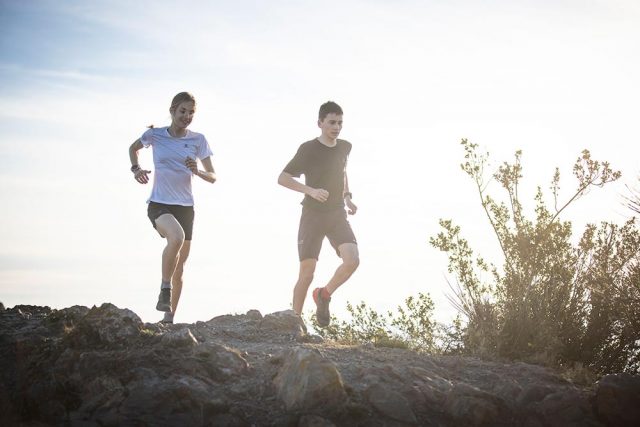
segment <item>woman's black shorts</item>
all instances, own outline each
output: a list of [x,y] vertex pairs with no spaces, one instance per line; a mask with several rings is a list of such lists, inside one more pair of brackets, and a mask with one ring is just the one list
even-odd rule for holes
[[164,214],[170,214],[174,216],[183,229],[185,234],[185,240],[192,240],[192,235],[194,219],[194,210],[193,206],[171,205],[150,201],[148,205],[148,216],[155,229],[156,227],[155,220],[160,216]]

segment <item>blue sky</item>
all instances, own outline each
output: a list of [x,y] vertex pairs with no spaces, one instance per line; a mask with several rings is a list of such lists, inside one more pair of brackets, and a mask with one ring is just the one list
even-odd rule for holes
[[[154,309],[162,243],[148,223],[144,204],[151,188],[135,184],[128,171],[127,147],[149,124],[168,125],[168,104],[175,93],[189,89],[199,101],[192,129],[204,133],[211,143],[220,180],[213,186],[195,183],[196,232],[177,321],[205,320],[215,315],[256,309],[267,312],[288,308],[297,270],[295,238],[301,197],[276,185],[277,175],[301,143],[317,135],[317,106],[331,98],[345,108],[344,138],[354,143],[348,174],[359,212],[351,221],[360,242],[361,268],[333,299],[336,312],[344,312],[344,302],[365,300],[379,309],[391,309],[409,295],[429,291],[442,319],[453,314],[446,300],[446,258],[428,245],[428,237],[438,232],[438,218],[451,218],[462,226],[472,245],[490,258],[496,249],[472,186],[460,170],[460,138],[468,138],[489,151],[496,166],[522,148],[525,171],[524,190],[532,194],[538,184],[545,190],[556,166],[560,167],[566,197],[574,186],[570,168],[584,147],[622,171],[624,180],[603,191],[594,191],[567,213],[577,236],[586,222],[623,221],[630,214],[620,204],[625,185],[637,182],[640,57],[640,7],[633,1],[492,2],[399,1],[287,2],[108,2],[2,1],[0,7],[0,196],[5,203],[0,215],[0,300],[6,305],[25,303],[62,307],[110,302],[133,309],[148,322],[159,318]],[[316,277],[318,286],[327,280],[339,262],[325,244]],[[144,152],[142,166],[151,166],[150,153]]]

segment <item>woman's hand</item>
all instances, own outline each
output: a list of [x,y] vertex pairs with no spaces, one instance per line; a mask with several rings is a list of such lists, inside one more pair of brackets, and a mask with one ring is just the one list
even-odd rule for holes
[[186,157],[185,162],[186,167],[191,170],[191,171],[193,174],[197,174],[198,172],[197,161],[194,159],[190,157]]
[[134,179],[141,184],[145,184],[149,182],[148,174],[152,173],[150,172],[152,171],[141,169],[143,168],[137,168],[139,169],[133,171],[134,175]]

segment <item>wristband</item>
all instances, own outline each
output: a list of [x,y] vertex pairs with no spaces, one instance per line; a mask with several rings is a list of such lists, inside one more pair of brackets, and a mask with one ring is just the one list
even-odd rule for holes
[[346,198],[348,196],[351,200],[353,197],[353,196],[351,192],[345,192],[343,198]]
[[136,172],[141,169],[139,165],[136,164],[136,165],[131,166],[130,170],[135,173]]

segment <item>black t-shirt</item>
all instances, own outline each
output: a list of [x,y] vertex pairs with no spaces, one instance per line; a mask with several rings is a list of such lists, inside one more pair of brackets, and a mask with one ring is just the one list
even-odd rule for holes
[[329,192],[328,200],[322,203],[307,195],[303,198],[302,205],[319,210],[326,211],[344,207],[344,183],[347,161],[352,145],[348,141],[338,139],[335,147],[329,147],[323,144],[318,139],[314,139],[301,144],[295,156],[287,165],[283,171],[295,177],[305,174],[305,184],[313,188],[324,189]]

